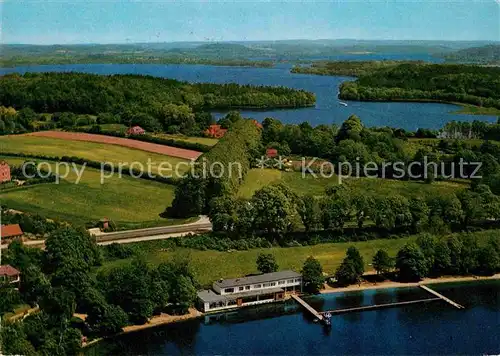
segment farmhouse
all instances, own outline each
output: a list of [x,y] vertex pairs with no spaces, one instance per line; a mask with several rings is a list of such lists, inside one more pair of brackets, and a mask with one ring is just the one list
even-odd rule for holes
[[130,128],[126,131],[127,136],[128,135],[141,135],[145,134],[146,131],[142,128],[139,126],[134,126]]
[[278,155],[278,150],[273,148],[267,148],[266,151],[266,156],[269,158],[276,158]]
[[205,290],[198,292],[198,296],[200,307],[203,312],[209,312],[260,304],[273,302],[283,300],[286,292],[300,292],[302,288],[302,275],[288,269],[287,271],[276,272],[233,279],[221,280],[214,282],[211,290]]
[[0,281],[4,283],[15,284],[19,284],[20,282],[20,277],[21,273],[16,269],[13,267],[9,265],[1,265],[0,268]]
[[22,238],[23,234],[23,232],[19,224],[11,224],[7,225],[0,225],[0,236],[3,242],[5,240],[10,240],[18,238]]
[[0,183],[9,182],[11,179],[10,167],[5,161],[1,161],[0,164]]
[[222,138],[225,134],[227,131],[227,129],[225,129],[221,128],[221,125],[219,125],[213,124],[215,125],[210,125],[208,129],[206,130],[205,131],[205,135],[209,137],[216,138]]

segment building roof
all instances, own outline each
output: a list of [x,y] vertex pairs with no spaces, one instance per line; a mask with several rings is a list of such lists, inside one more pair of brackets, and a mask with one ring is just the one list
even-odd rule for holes
[[229,300],[233,300],[249,296],[254,296],[274,293],[283,292],[283,288],[267,288],[265,289],[256,290],[239,293],[233,293],[224,295],[220,295],[211,290],[203,290],[198,293],[198,298],[207,303],[214,302]]
[[15,237],[23,235],[23,232],[19,224],[12,224],[8,225],[1,225],[0,229],[1,231],[1,237],[4,238]]
[[1,266],[0,267],[0,276],[15,276],[20,275],[20,271],[9,265],[3,265]]
[[133,132],[145,132],[145,130],[141,127],[136,125],[132,127],[127,130],[128,133]]
[[258,275],[232,279],[221,280],[213,283],[222,289],[231,287],[242,286],[252,284],[256,284],[270,282],[285,279],[302,277],[300,274],[291,270],[287,270],[285,271],[276,272]]

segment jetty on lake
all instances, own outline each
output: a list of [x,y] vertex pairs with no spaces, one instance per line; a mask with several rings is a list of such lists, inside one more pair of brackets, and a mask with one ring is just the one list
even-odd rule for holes
[[409,301],[395,302],[363,306],[349,308],[329,310],[327,311],[317,311],[305,301],[297,295],[291,295],[291,298],[295,300],[318,320],[329,326],[330,324],[330,319],[331,315],[354,312],[366,311],[394,307],[403,306],[421,303],[424,303],[442,300],[459,309],[464,309],[465,307],[444,296],[441,294],[422,284],[418,286],[435,297]]
[[315,317],[319,320],[322,321],[323,321],[323,316],[322,314],[318,312],[306,302],[298,296],[294,294],[293,294],[290,296],[307,310]]
[[421,288],[430,293],[434,295],[448,303],[453,306],[459,309],[464,309],[465,307],[459,304],[444,296],[437,292],[426,286],[421,284],[420,287]]

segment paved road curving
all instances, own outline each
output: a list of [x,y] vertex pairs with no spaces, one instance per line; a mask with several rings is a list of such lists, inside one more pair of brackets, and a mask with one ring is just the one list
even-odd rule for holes
[[[207,216],[200,216],[198,220],[194,222],[185,224],[160,227],[122,231],[107,233],[103,233],[96,235],[97,245],[108,245],[114,243],[119,243],[121,244],[166,239],[174,237],[178,237],[210,231],[212,228],[212,224]],[[45,240],[28,240],[23,243],[27,246],[44,248]],[[9,245],[1,245],[1,249],[6,249]]]

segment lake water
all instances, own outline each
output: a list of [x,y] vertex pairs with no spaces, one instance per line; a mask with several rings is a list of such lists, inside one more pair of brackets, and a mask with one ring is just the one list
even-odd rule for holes
[[[15,72],[43,72],[50,71],[67,72],[71,71],[101,74],[140,74],[171,78],[191,82],[203,82],[224,83],[233,82],[241,84],[283,86],[310,91],[316,94],[317,102],[315,106],[311,108],[264,111],[241,111],[246,116],[261,120],[267,117],[275,117],[286,123],[299,123],[307,121],[313,125],[326,124],[340,124],[352,114],[358,115],[367,126],[386,126],[403,128],[409,130],[415,130],[419,128],[439,129],[447,122],[452,120],[463,121],[471,121],[475,119],[491,122],[496,122],[497,116],[479,116],[450,114],[460,108],[454,105],[434,103],[408,103],[394,102],[390,103],[368,102],[349,102],[347,107],[340,105],[337,97],[339,85],[344,81],[354,78],[335,76],[320,76],[289,73],[290,64],[281,64],[273,68],[254,68],[196,65],[112,64],[76,64],[68,65],[21,66],[14,68],[0,68],[0,74]],[[220,116],[220,112],[215,115]]]
[[[209,322],[204,319],[191,320],[122,336],[87,350],[87,355],[118,354],[178,355],[182,354],[215,355],[287,355],[294,354],[305,355],[318,354],[359,355],[390,354],[394,355],[441,354],[500,354],[500,281],[489,281],[460,284],[445,284],[431,286],[435,290],[465,306],[465,310],[459,310],[442,301],[436,301],[388,309],[337,315],[333,317],[333,326],[329,331],[313,321],[311,317],[293,302],[244,309],[236,312],[220,314],[219,320]],[[428,298],[433,296],[417,288],[374,290],[361,292],[333,294],[307,299],[318,310],[327,310],[357,306]]]

